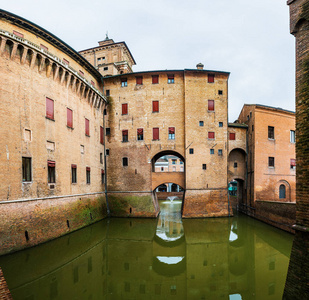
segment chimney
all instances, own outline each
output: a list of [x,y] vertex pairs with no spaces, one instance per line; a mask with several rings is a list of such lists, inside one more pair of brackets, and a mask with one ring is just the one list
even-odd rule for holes
[[204,66],[202,63],[199,63],[196,65],[197,69],[202,70],[203,70]]

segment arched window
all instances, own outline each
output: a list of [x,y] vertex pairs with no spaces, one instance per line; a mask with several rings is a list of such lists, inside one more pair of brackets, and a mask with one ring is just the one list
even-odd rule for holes
[[281,184],[279,188],[279,199],[285,199],[286,197],[286,189],[285,185]]

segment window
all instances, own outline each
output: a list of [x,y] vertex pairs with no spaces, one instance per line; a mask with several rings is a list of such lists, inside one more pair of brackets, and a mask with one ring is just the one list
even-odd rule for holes
[[128,130],[122,130],[122,142],[128,142]]
[[268,139],[274,139],[274,127],[272,126],[268,126]]
[[194,149],[193,148],[189,148],[189,154],[194,154]]
[[202,169],[205,170],[207,169],[207,165],[206,164],[202,164]]
[[63,59],[63,63],[66,63],[64,64],[69,65],[69,61],[64,58]]
[[229,133],[229,140],[235,140],[236,138],[236,134],[234,133]]
[[79,75],[84,76],[84,72],[80,70],[79,71]]
[[25,182],[30,182],[32,180],[31,163],[31,158],[29,157],[22,157],[22,181]]
[[164,167],[161,167],[161,172],[165,171],[164,170]]
[[221,156],[222,156],[223,152],[222,149],[218,149],[218,155]]
[[104,67],[103,70],[106,71],[108,70],[108,67]]
[[223,95],[223,91],[222,90],[218,90],[218,94],[221,95]]
[[54,120],[54,101],[52,99],[46,98],[46,118],[53,120]]
[[158,84],[159,82],[159,75],[152,75],[152,84]]
[[237,168],[238,166],[237,162],[234,162],[234,168]]
[[159,128],[153,128],[153,140],[159,140]]
[[71,182],[73,183],[77,183],[77,166],[76,164],[72,164],[71,167]]
[[127,115],[128,113],[128,105],[129,104],[125,103],[123,104],[122,105],[122,115]]
[[13,33],[16,37],[17,36],[21,38],[25,37],[24,36],[23,34],[14,30],[13,29]]
[[170,84],[174,83],[174,74],[170,74],[169,76],[168,74],[168,83]]
[[281,184],[279,187],[279,199],[285,199],[286,197],[286,189],[285,185]]
[[213,74],[208,74],[208,83],[214,83],[214,81],[215,75]]
[[127,78],[121,78],[121,87],[127,87]]
[[144,140],[143,137],[143,128],[138,128],[137,131],[137,140],[140,141]]
[[219,127],[223,127],[223,122],[219,122]]
[[214,154],[214,149],[210,149],[210,153],[211,155]]
[[152,101],[152,112],[159,112],[159,101]]
[[252,125],[252,131],[254,131],[254,125]]
[[168,139],[173,140],[175,139],[175,127],[169,127],[168,130]]
[[100,153],[100,164],[103,164],[103,153]]
[[296,160],[294,159],[290,159],[290,167],[291,169],[295,169],[296,167]]
[[104,129],[101,125],[100,127],[100,142],[103,146],[104,142]]
[[106,135],[109,136],[110,134],[110,128],[106,128]]
[[[91,80],[91,85],[95,87],[95,84],[93,80]],[[108,91],[109,93],[109,90],[106,90],[106,97],[107,96],[110,96],[108,95],[107,94]]]
[[105,180],[105,173],[103,169],[101,169],[101,184],[104,184]]
[[48,47],[42,44],[40,44],[40,47],[45,50],[48,51]]
[[55,162],[53,161],[48,161],[48,183],[55,183]]
[[203,127],[204,125],[204,121],[199,121],[199,126]]
[[29,129],[24,129],[24,140],[30,142],[31,140],[31,130]]
[[90,134],[89,121],[86,117],[85,120],[85,134],[86,136],[90,136]]
[[91,169],[90,167],[86,167],[86,183],[89,184],[90,184],[90,177],[91,173],[90,175]]
[[208,132],[208,139],[215,139],[215,132]]
[[137,76],[136,79],[136,85],[142,85],[143,83],[143,77],[141,76]]
[[123,157],[122,160],[122,165],[125,166],[123,167],[128,166],[128,158],[127,157]]
[[72,128],[73,128],[73,111],[71,109],[67,108],[67,127]]
[[208,111],[214,111],[214,100],[208,100]]
[[175,165],[177,160],[176,159],[172,159],[172,164]]
[[106,96],[109,97],[110,95],[110,90],[108,88],[106,91]]
[[273,157],[268,157],[268,166],[271,167],[275,167],[275,158]]
[[290,141],[291,143],[295,143],[295,131],[294,130],[290,130]]
[[110,150],[108,149],[106,149],[106,156],[109,156],[110,152]]
[[105,109],[104,108],[103,115],[107,115],[107,110]]

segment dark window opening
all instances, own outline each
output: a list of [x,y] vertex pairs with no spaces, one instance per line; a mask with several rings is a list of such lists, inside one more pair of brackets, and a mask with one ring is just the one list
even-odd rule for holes
[[128,130],[122,130],[122,142],[128,142]]
[[286,197],[286,189],[285,185],[281,184],[279,188],[279,199],[285,199]]
[[86,167],[86,183],[89,184],[90,184],[90,180],[91,176],[90,178],[91,173],[90,175],[91,170],[90,167]]
[[128,158],[127,157],[123,157],[122,160],[122,165],[125,166],[123,167],[128,166]]
[[110,128],[106,128],[106,135],[109,136],[110,134]]
[[110,152],[110,150],[108,149],[106,149],[106,156],[109,156]]
[[48,183],[55,183],[55,162],[53,161],[48,161]]
[[104,71],[108,70],[108,67],[104,67],[103,71],[104,69]]
[[214,149],[210,149],[210,154],[214,154]]
[[106,96],[109,97],[110,95],[110,90],[106,90]]
[[103,164],[103,153],[100,153],[100,164]]
[[71,166],[71,173],[72,179],[72,183],[77,183],[77,165],[73,164]]
[[268,157],[268,166],[270,167],[274,167],[275,165],[275,158],[273,157]]
[[234,162],[234,168],[237,168],[238,166],[237,162]]
[[223,153],[222,149],[218,149],[218,155],[221,156],[223,155]]
[[189,154],[194,154],[194,149],[192,148],[189,149]]
[[105,180],[105,174],[103,169],[101,169],[101,184],[104,184]]
[[206,164],[203,164],[202,167],[203,170],[206,170],[207,166]]
[[32,180],[31,163],[31,158],[27,157],[22,157],[22,178],[23,182],[30,182]]
[[202,126],[200,127],[204,126],[204,121],[199,121],[199,126]]
[[137,140],[140,141],[144,140],[143,135],[143,128],[138,128],[137,131]]
[[268,126],[268,138],[270,139],[274,139],[274,127],[272,126]]
[[219,122],[219,127],[223,127],[223,122]]
[[223,91],[222,90],[218,90],[218,94],[221,95],[223,95]]

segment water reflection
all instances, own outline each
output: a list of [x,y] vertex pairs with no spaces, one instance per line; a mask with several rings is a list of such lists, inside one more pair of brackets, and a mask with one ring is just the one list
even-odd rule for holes
[[167,200],[159,204],[162,210],[159,219],[112,219],[103,221],[48,243],[10,255],[0,257],[0,263],[14,299],[148,299],[252,299],[281,299],[285,281],[293,236],[244,216],[230,218],[202,219],[188,219],[182,220],[180,215],[181,201],[174,200],[172,204]]

